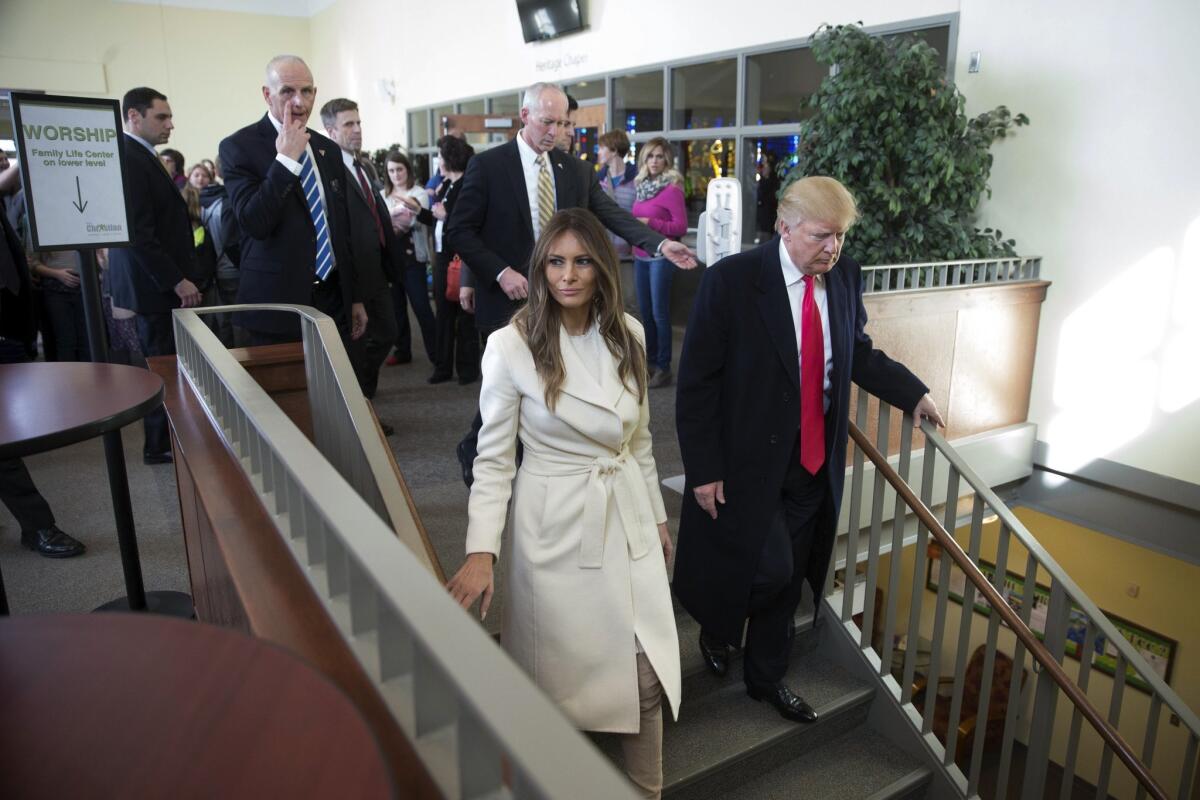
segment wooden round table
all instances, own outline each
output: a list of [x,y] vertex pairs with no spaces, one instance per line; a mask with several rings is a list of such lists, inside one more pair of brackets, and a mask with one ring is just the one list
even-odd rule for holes
[[395,796],[394,784],[375,738],[350,700],[326,678],[278,646],[224,628],[158,616],[111,614],[30,616],[0,620],[0,766],[0,781],[7,797],[190,797],[386,798]]
[[87,362],[53,362],[0,365],[0,458],[11,458],[43,452],[86,440],[120,428],[143,417],[163,401],[163,384],[161,378],[147,370],[130,366]]
[[[47,451],[103,435],[111,491],[127,595],[105,604],[103,610],[146,610],[191,618],[193,614],[191,596],[181,592],[160,591],[147,594],[144,590],[119,429],[139,419],[162,403],[164,392],[162,379],[148,370],[124,365],[83,362],[0,364],[0,458],[8,459]],[[0,615],[7,614],[7,602],[0,576]]]

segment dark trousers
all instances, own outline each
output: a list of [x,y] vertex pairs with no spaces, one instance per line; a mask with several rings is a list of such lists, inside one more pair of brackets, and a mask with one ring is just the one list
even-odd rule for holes
[[363,299],[368,319],[366,332],[358,341],[352,341],[347,338],[347,346],[363,396],[369,399],[374,397],[377,389],[379,372],[396,338],[396,313],[394,309],[390,290],[385,288]]
[[435,316],[429,301],[429,295],[425,263],[413,261],[404,271],[402,280],[392,285],[392,299],[396,324],[395,349],[398,357],[407,358],[412,356],[412,333],[406,305],[411,305],[421,333],[422,343],[427,357],[431,363],[436,363],[436,344],[437,330]]
[[[147,314],[137,314],[135,318],[140,346],[145,357],[164,355],[174,355],[176,351],[171,312],[156,312]],[[163,454],[171,451],[167,416],[164,407],[160,405],[144,417],[144,455],[150,456]]]
[[[0,459],[0,499],[17,521],[23,533],[48,528],[56,522],[49,505],[40,494],[22,460],[18,458]],[[28,352],[22,343],[0,338],[0,364],[23,363],[29,360]]]
[[43,295],[44,306],[56,343],[54,361],[91,361],[81,293],[50,290],[44,290]]
[[[482,418],[481,413],[478,409],[468,432],[458,445],[456,450],[467,486],[470,487],[473,480],[467,480],[467,476],[472,476],[471,468],[477,455],[478,436],[482,426]],[[480,328],[480,338],[485,349],[487,340],[499,328],[495,327]],[[516,459],[519,465],[523,457],[523,445],[518,441]]]
[[433,287],[436,312],[434,375],[449,378],[456,371],[460,379],[473,380],[478,377],[481,352],[480,333],[476,328],[474,315],[463,311],[459,303],[447,300],[445,296],[447,276],[446,272],[447,264],[444,254],[436,254],[434,258]]
[[822,468],[815,477],[800,465],[799,440],[798,435],[781,493],[780,506],[771,523],[751,587],[749,621],[744,652],[744,679],[748,686],[768,687],[782,680],[787,670],[794,632],[794,616],[801,600],[818,521],[824,504],[829,501],[828,475]]

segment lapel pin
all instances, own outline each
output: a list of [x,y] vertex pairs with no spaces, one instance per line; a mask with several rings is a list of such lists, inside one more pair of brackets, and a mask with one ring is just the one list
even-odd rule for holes
[[325,156],[325,151],[322,147],[318,149],[319,154],[323,157]]

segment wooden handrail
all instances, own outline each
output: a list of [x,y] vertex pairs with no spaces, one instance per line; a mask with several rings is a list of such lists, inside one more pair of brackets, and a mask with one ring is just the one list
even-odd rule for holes
[[849,425],[850,436],[934,537],[942,548],[975,586],[977,590],[1039,663],[1150,795],[1158,800],[1168,800],[1167,794],[1117,730],[1094,708],[1084,693],[1069,677],[1032,630],[1027,626],[960,546],[860,429],[851,421]]

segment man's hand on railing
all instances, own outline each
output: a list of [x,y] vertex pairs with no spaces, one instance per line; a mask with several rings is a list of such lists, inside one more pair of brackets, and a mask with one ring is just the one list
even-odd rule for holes
[[723,481],[717,481],[705,485],[694,487],[693,492],[698,505],[715,520],[717,516],[717,503],[724,504],[725,500],[723,489]]
[[476,599],[482,597],[480,607],[480,620],[485,620],[492,598],[494,589],[493,566],[494,556],[489,553],[470,553],[463,565],[447,584],[447,588],[455,600],[465,609],[469,609]]
[[927,419],[940,427],[945,428],[945,423],[939,412],[935,403],[927,392],[919,401],[911,413],[918,426],[922,419]]

